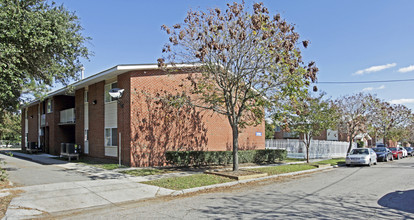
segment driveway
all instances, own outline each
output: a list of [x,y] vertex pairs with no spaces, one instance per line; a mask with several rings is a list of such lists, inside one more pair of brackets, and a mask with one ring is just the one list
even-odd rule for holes
[[34,162],[14,157],[7,156],[0,153],[0,160],[6,163],[4,166],[7,171],[9,180],[17,186],[28,186],[44,184],[59,183],[66,182],[83,181],[90,180],[91,178],[81,173],[66,169],[61,167],[57,165],[44,165]]
[[12,200],[6,212],[5,219],[26,219],[38,215],[46,215],[50,213],[87,209],[93,207],[109,205],[113,205],[118,203],[134,201],[168,195],[175,191],[140,183],[143,178],[136,178],[115,172],[84,165],[46,158],[41,155],[34,155],[36,160],[54,164],[45,165],[27,160],[0,154],[0,160],[6,162],[5,168],[11,181],[18,187],[14,189],[23,191],[20,195]]

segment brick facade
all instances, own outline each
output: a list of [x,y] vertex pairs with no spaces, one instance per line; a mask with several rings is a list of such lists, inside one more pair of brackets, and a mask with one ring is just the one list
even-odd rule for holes
[[[184,73],[168,74],[156,68],[151,70],[143,70],[127,71],[111,77],[103,77],[76,89],[73,95],[56,95],[52,97],[53,112],[46,115],[46,123],[45,130],[48,136],[48,145],[45,151],[58,156],[60,152],[60,143],[74,143],[84,146],[84,126],[85,122],[84,99],[85,87],[88,91],[89,157],[119,159],[115,157],[105,157],[105,151],[105,79],[116,77],[118,87],[124,89],[123,97],[117,105],[117,123],[118,135],[121,134],[121,159],[123,164],[134,166],[158,166],[165,165],[165,150],[232,150],[232,130],[226,117],[209,111],[188,107],[174,108],[160,101],[158,97],[165,95],[175,95],[183,92],[184,87],[180,86],[186,79],[188,75]],[[239,136],[239,149],[265,149],[265,125],[263,123],[256,127],[252,126],[242,130]],[[29,131],[29,142],[38,142],[38,110],[39,104],[33,104],[28,107]],[[59,125],[60,111],[75,107],[76,123],[68,125]],[[24,117],[22,117],[22,135],[24,131]]]
[[106,82],[102,81],[89,86],[88,90],[89,106],[89,111],[88,115],[89,119],[89,154],[91,157],[95,157],[104,158],[104,88]]

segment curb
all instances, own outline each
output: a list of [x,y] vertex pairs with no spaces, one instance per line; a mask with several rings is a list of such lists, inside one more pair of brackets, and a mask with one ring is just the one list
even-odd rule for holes
[[327,167],[319,168],[308,170],[294,172],[281,174],[274,175],[263,177],[252,179],[241,180],[237,181],[218,184],[193,188],[181,190],[177,190],[169,195],[176,196],[191,193],[205,190],[209,189],[225,187],[232,186],[245,183],[258,181],[270,179],[279,177],[292,176],[320,171],[338,167],[338,165],[334,165],[336,166],[331,166]]

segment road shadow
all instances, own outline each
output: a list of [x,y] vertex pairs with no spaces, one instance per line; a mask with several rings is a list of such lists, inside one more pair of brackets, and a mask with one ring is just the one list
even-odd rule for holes
[[378,204],[384,207],[402,211],[412,213],[414,213],[414,190],[409,190],[405,191],[397,191],[390,193],[389,193],[382,197],[378,200]]

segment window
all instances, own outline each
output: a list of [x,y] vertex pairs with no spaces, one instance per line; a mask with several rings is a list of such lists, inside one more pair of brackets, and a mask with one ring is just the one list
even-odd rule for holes
[[116,100],[109,95],[109,90],[114,89],[112,88],[117,88],[117,82],[113,82],[115,83],[106,84],[105,87],[105,102],[109,102],[114,101]]
[[117,146],[117,141],[118,143],[117,136],[117,128],[106,128],[105,131],[105,146]]
[[84,94],[84,102],[88,102],[88,91],[85,91]]
[[47,102],[47,113],[51,113],[52,111],[52,99],[48,99]]

